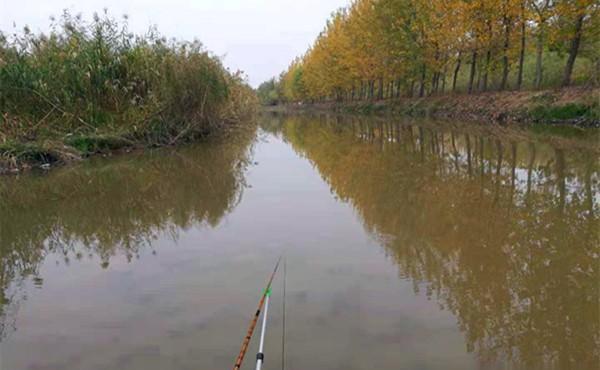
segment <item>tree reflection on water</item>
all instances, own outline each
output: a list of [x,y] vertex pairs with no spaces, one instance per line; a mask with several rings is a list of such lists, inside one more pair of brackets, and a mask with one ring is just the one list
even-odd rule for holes
[[88,257],[98,257],[103,268],[108,267],[113,256],[122,255],[131,261],[143,248],[152,248],[152,242],[161,235],[177,239],[180,230],[203,225],[214,226],[237,205],[244,187],[244,173],[248,163],[255,135],[253,130],[236,134],[226,142],[203,143],[173,150],[163,149],[152,152],[130,154],[108,160],[95,159],[77,166],[59,169],[44,175],[40,174],[0,178],[0,295],[0,338],[14,327],[14,316],[24,293],[20,288],[25,278],[32,277],[35,284],[43,284],[37,270],[48,254],[59,255],[65,264]]
[[599,306],[599,248],[598,221],[599,167],[596,148],[572,148],[572,143],[544,144],[522,132],[514,133],[420,123],[393,123],[383,120],[319,116],[275,117],[263,128],[280,136],[311,162],[338,197],[353,205],[368,231],[377,237],[398,266],[400,275],[413,281],[415,293],[423,293],[457,316],[469,352],[476,351],[483,366],[496,361],[508,362],[519,368],[592,369],[598,364],[600,347]]

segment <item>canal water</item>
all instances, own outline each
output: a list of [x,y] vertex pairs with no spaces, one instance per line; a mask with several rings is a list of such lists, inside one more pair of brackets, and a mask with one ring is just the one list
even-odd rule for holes
[[[279,255],[285,255],[287,276],[285,369],[412,369],[416,370],[521,369],[596,369],[600,357],[599,264],[600,169],[597,132],[546,132],[422,120],[415,121],[319,115],[272,115],[263,116],[258,127],[217,142],[91,160],[48,172],[0,178],[0,368],[4,370],[91,369],[231,369],[267,279]],[[282,369],[282,270],[274,282],[266,344],[266,369]],[[253,369],[257,342],[253,340],[244,368]]]

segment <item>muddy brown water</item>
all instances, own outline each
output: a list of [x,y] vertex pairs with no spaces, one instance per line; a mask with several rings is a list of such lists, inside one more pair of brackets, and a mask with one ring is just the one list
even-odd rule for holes
[[[263,286],[279,254],[287,259],[286,369],[595,369],[600,357],[599,262],[600,167],[596,142],[588,137],[565,139],[548,134],[502,131],[424,121],[404,122],[345,117],[266,115],[257,129],[228,141],[98,159],[44,173],[0,178],[0,368],[8,370],[66,369],[230,369]],[[266,369],[281,369],[282,286],[281,273],[275,281],[266,342]],[[244,368],[253,368],[257,342],[253,340]]]

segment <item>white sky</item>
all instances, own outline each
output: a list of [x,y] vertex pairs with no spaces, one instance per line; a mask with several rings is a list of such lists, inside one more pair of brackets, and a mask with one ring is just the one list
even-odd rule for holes
[[250,83],[255,87],[265,80],[277,75],[288,66],[291,60],[305,51],[324,26],[326,20],[332,11],[348,4],[349,0],[161,0],[0,0],[0,29],[6,33],[14,33],[13,22],[20,31],[26,24],[34,31],[48,31],[50,15],[60,16],[63,9],[70,9],[73,14],[82,13],[85,18],[90,19],[94,11],[101,12],[103,8],[108,8],[110,14],[117,18],[124,14],[129,15],[130,29],[136,33],[143,33],[154,23],[163,35],[184,40],[200,39],[209,51],[224,57],[224,64],[233,70],[241,69],[248,74]]

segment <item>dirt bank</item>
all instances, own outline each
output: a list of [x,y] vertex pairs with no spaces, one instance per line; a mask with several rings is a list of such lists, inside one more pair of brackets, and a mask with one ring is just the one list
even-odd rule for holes
[[457,119],[469,121],[488,121],[496,123],[516,123],[565,124],[583,127],[600,127],[600,89],[585,87],[574,87],[556,90],[490,92],[473,95],[459,94],[451,94],[418,98],[403,98],[390,100],[350,102],[295,103],[279,106],[265,108],[269,110],[325,110],[341,112],[392,114],[414,116],[427,116]]

